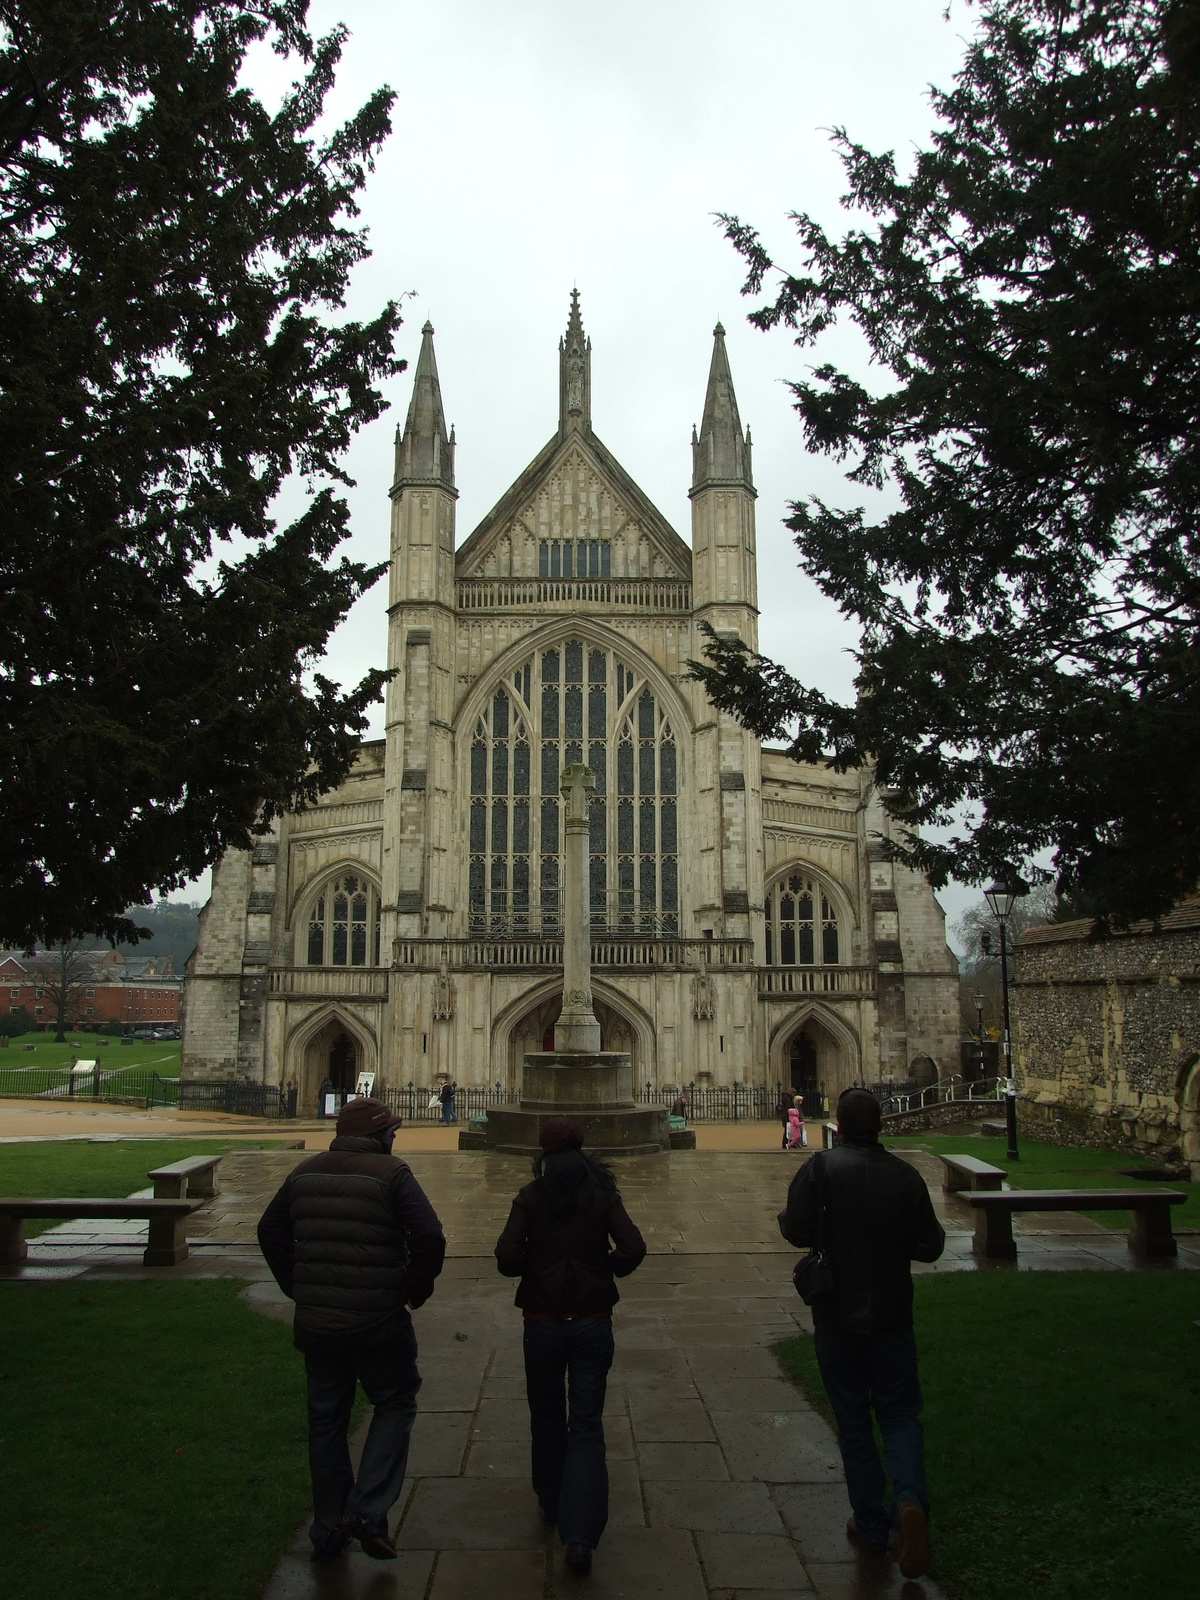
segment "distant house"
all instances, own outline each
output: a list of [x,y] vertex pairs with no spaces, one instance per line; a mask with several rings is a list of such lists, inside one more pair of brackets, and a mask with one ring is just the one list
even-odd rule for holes
[[1129,1143],[1166,1159],[1176,1153],[1191,1163],[1193,1176],[1200,1179],[1200,897],[1181,904],[1158,922],[1142,921],[1110,937],[1097,939],[1091,918],[1034,928],[1021,935],[1013,950],[1012,1022],[1023,1115],[1065,1144]]
[[[184,977],[175,973],[171,956],[128,957],[113,949],[83,953],[77,975],[70,985],[66,1021],[74,1029],[92,1030],[117,1021],[126,1029],[180,1026]],[[54,1029],[57,1022],[56,986],[53,955],[17,956],[10,952],[0,957],[0,1005],[11,1013],[26,1008],[38,1030]]]

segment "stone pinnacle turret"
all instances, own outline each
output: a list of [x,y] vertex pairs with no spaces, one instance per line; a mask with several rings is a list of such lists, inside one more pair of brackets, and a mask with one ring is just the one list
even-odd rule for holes
[[427,321],[423,327],[421,348],[416,367],[412,396],[403,432],[396,431],[395,487],[408,484],[430,484],[449,489],[454,488],[454,434],[447,432],[433,342],[433,326]]
[[753,491],[751,468],[751,441],[748,429],[743,437],[725,344],[725,330],[719,322],[714,329],[714,344],[702,421],[698,435],[693,429],[693,492],[710,485],[733,484]]
[[590,387],[591,342],[584,333],[579,308],[579,290],[572,288],[571,307],[566,334],[560,341],[560,434],[565,435],[572,428],[588,430],[591,424]]

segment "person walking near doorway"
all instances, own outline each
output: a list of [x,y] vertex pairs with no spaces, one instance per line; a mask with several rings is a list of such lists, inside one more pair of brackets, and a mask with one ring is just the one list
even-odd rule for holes
[[500,1273],[520,1279],[514,1302],[524,1313],[524,1356],[531,1431],[531,1477],[545,1521],[557,1524],[568,1567],[580,1574],[588,1571],[608,1517],[608,1479],[602,1418],[607,1380],[614,1354],[612,1308],[619,1298],[614,1279],[631,1274],[646,1256],[646,1243],[625,1210],[609,1168],[583,1152],[584,1130],[569,1117],[553,1116],[541,1129],[542,1154],[534,1164],[534,1180],[519,1190],[494,1251]]
[[781,1119],[783,1131],[781,1148],[785,1150],[789,1149],[790,1125],[790,1114],[793,1104],[793,1095],[786,1088],[780,1087],[775,1114]]
[[[295,1302],[294,1343],[305,1355],[308,1393],[309,1451],[314,1510],[310,1534],[316,1560],[337,1558],[354,1536],[368,1556],[393,1560],[397,1553],[388,1532],[388,1513],[402,1491],[420,1381],[411,1311],[429,1299],[443,1263],[446,1245],[439,1219],[407,1164],[390,1153],[399,1117],[379,1100],[357,1097],[340,1110],[332,1145],[294,1168],[265,1211],[258,1226],[259,1246],[281,1290]],[[359,1382],[374,1408],[356,1479],[351,1465],[346,1432]]]
[[[929,1550],[920,1389],[912,1321],[911,1260],[938,1260],[946,1242],[924,1181],[915,1168],[880,1146],[881,1111],[878,1099],[866,1089],[849,1089],[837,1101],[837,1122],[842,1144],[807,1159],[792,1179],[778,1227],[790,1244],[818,1249],[828,1263],[833,1284],[811,1298],[816,1358],[836,1422],[852,1514],[847,1525],[847,1537],[870,1551],[885,1552],[893,1527],[899,1532],[899,1567],[904,1578],[917,1578],[927,1569]],[[894,1493],[889,1509],[884,1506],[885,1477],[873,1437],[872,1412],[878,1425]]]
[[441,1105],[442,1124],[451,1124],[457,1121],[455,1105],[457,1086],[453,1078],[448,1078],[441,1084],[438,1094]]

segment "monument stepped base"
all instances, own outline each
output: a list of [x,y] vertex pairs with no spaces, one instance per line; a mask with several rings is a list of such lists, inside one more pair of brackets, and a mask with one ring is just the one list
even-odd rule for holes
[[487,1120],[486,1149],[504,1152],[537,1155],[540,1151],[540,1130],[551,1115],[567,1115],[580,1124],[584,1131],[586,1151],[600,1157],[624,1154],[654,1154],[670,1148],[667,1113],[663,1108],[639,1107],[599,1110],[584,1110],[571,1105],[535,1110],[523,1104],[489,1109]]
[[670,1148],[668,1113],[664,1108],[639,1106],[633,1101],[631,1057],[625,1052],[539,1052],[526,1055],[521,1102],[488,1111],[485,1137],[487,1150],[534,1155],[540,1151],[540,1129],[551,1116],[569,1116],[583,1127],[586,1149],[597,1156],[658,1153]]

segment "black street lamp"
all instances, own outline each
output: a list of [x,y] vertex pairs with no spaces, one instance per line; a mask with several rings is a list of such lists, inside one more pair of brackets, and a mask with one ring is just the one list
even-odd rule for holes
[[997,883],[985,890],[985,899],[1000,925],[1000,943],[1003,1010],[1003,1036],[1006,1083],[1006,1106],[1007,1160],[1019,1160],[1017,1140],[1016,1087],[1013,1075],[1007,965],[1007,921],[1016,899],[1021,897],[1027,892],[1022,885]]
[[972,996],[977,1014],[977,1039],[979,1055],[979,1078],[982,1085],[986,1077],[985,1068],[984,1035],[983,1037],[982,1017],[985,998],[983,992],[977,991]]

